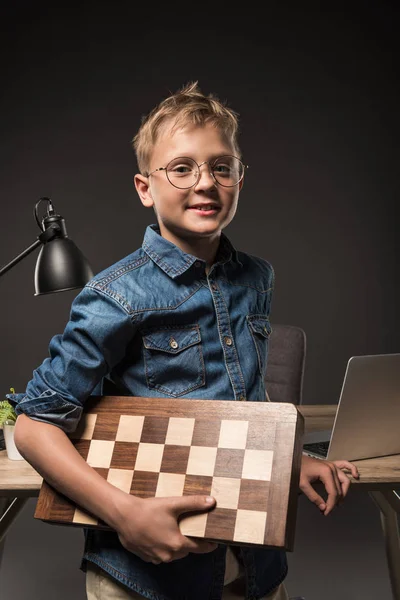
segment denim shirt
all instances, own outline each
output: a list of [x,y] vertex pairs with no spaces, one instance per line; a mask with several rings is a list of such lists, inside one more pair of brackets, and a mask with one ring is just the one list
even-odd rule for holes
[[[55,335],[49,343],[49,357],[34,371],[25,393],[7,395],[19,414],[24,413],[34,419],[55,425],[68,434],[76,429],[86,398],[96,394],[250,401],[266,401],[264,380],[270,328],[269,317],[274,278],[272,266],[263,259],[236,250],[223,233],[216,259],[207,275],[205,262],[183,251],[161,236],[157,225],[149,225],[146,230],[141,248],[95,276],[74,299],[69,320],[62,335]],[[87,528],[85,532],[85,545],[81,569],[86,570],[87,561],[94,562],[123,584],[147,598],[155,600],[219,600],[222,596],[225,566],[226,546],[221,544],[211,553],[189,555],[182,559],[157,565],[145,562],[123,548],[115,532]],[[283,581],[287,572],[287,554],[281,550],[247,546],[239,548],[239,560],[244,564],[247,600],[256,600],[269,593]],[[171,347],[171,337],[178,344]]]

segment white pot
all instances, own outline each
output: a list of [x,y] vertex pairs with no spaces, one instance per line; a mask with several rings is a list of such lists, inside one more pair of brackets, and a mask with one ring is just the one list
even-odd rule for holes
[[24,460],[23,456],[19,452],[15,444],[14,439],[15,423],[11,421],[5,421],[3,424],[3,431],[6,448],[7,454],[9,459],[14,460]]

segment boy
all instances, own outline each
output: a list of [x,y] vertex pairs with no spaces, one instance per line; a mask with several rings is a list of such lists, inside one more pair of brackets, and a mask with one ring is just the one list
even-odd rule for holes
[[[237,140],[238,116],[214,96],[204,96],[195,82],[160,102],[143,121],[133,142],[140,172],[133,179],[142,204],[155,210],[158,224],[147,227],[142,248],[94,277],[75,298],[65,332],[50,341],[50,356],[34,373],[24,395],[9,396],[17,405],[16,445],[22,454],[54,487],[109,524],[114,532],[86,530],[82,570],[86,571],[88,600],[147,598],[158,600],[214,600],[236,598],[285,600],[288,596],[282,583],[288,570],[284,551],[229,547],[181,536],[177,522],[182,512],[210,510],[216,500],[202,496],[142,499],[130,496],[108,483],[79,456],[66,435],[77,427],[85,400],[92,393],[112,393],[149,397],[173,397],[259,401],[265,399],[264,377],[270,328],[269,316],[274,277],[272,266],[264,260],[235,250],[222,231],[235,215],[245,170]],[[351,479],[341,469],[345,468],[357,476],[355,466],[345,461],[333,463],[303,456],[300,488],[326,516],[347,493]],[[321,479],[328,493],[327,502],[317,494],[310,482]]]

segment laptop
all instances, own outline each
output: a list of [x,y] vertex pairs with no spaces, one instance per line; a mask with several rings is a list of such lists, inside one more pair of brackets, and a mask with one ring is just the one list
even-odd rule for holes
[[400,354],[352,356],[348,361],[334,422],[332,429],[304,434],[303,451],[311,456],[331,460],[354,460],[384,456],[400,453]]

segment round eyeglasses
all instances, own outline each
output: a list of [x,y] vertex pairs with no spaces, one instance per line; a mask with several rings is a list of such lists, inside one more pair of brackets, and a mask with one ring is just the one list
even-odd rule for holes
[[181,189],[188,189],[196,185],[201,178],[200,167],[207,163],[214,182],[224,187],[232,187],[238,184],[243,178],[245,169],[249,167],[235,156],[227,155],[219,157],[212,161],[204,161],[199,165],[194,159],[187,157],[180,157],[172,159],[165,167],[161,167],[154,170],[147,175],[148,177],[158,171],[165,171],[168,181],[175,187]]

